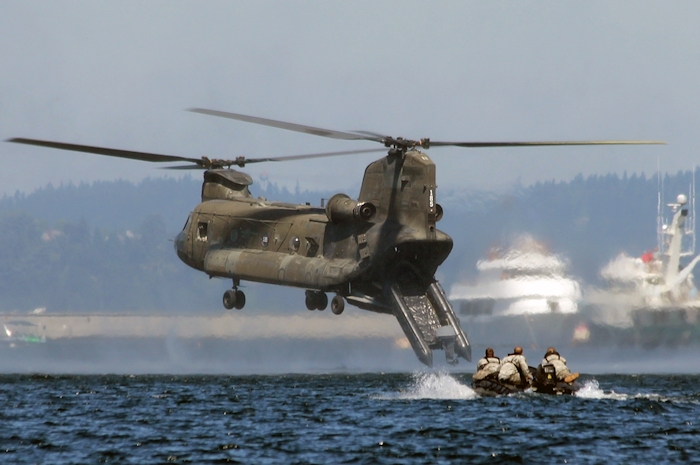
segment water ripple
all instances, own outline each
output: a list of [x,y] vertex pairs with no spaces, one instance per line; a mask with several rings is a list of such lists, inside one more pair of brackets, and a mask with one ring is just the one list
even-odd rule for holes
[[615,376],[583,377],[584,388],[576,396],[549,397],[531,393],[497,398],[479,398],[470,387],[471,376],[426,371],[409,374],[244,376],[84,376],[0,375],[0,463],[166,463],[385,463],[390,464],[429,463],[687,463],[700,455],[700,397],[697,376]]

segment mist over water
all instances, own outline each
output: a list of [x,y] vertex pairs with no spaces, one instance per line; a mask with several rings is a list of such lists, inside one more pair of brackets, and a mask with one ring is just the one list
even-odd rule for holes
[[[456,366],[446,365],[443,351],[436,351],[434,356],[436,372],[426,371],[411,349],[395,337],[330,337],[326,338],[294,337],[265,337],[250,339],[224,338],[188,338],[171,334],[164,337],[88,337],[66,338],[39,343],[2,341],[0,347],[0,373],[97,374],[223,374],[238,375],[304,373],[416,373],[415,394],[438,398],[451,389],[455,398],[466,396],[459,385],[452,385],[449,376],[474,372],[476,363],[486,346],[473,346],[474,361],[463,360]],[[700,373],[700,359],[694,356],[694,347],[643,349],[635,347],[622,348],[608,345],[599,347],[576,347],[556,346],[573,371],[592,374],[629,374]],[[523,344],[529,364],[535,366],[540,362],[546,346],[533,348]],[[502,357],[511,347],[496,347],[497,355]]]
[[[126,338],[92,337],[52,340],[42,343],[18,343],[13,347],[6,345],[0,347],[0,373],[99,374],[232,374],[240,375],[263,374],[310,373],[410,372],[422,366],[411,349],[398,348],[393,338],[295,338],[287,337],[254,339],[212,338],[184,338],[171,335],[161,338]],[[467,362],[458,367],[463,371],[471,368]],[[444,365],[443,361],[437,360],[436,366]]]

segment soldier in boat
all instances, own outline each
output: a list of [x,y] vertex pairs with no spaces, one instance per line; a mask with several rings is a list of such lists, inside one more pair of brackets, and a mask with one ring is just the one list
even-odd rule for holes
[[522,347],[516,346],[513,352],[502,360],[498,375],[498,380],[502,383],[520,388],[527,388],[530,384],[533,378],[530,372]]
[[548,377],[547,373],[551,373],[551,369],[546,368],[549,366],[553,367],[556,382],[563,382],[570,383],[574,381],[579,377],[578,373],[574,373],[572,374],[566,363],[566,359],[559,354],[554,347],[549,347],[547,350],[541,363],[537,369],[537,376],[538,380],[543,380]]
[[497,378],[501,363],[500,359],[496,357],[492,348],[487,348],[485,352],[485,356],[477,362],[477,370],[473,377],[473,381],[476,382],[486,379],[497,379]]

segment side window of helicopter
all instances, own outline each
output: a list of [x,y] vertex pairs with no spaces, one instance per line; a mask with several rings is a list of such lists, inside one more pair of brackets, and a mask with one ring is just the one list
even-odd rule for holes
[[289,245],[290,252],[295,252],[299,250],[301,242],[300,243],[300,238],[296,236],[295,236],[291,238]]
[[197,231],[198,233],[198,239],[203,241],[207,241],[208,229],[208,223],[206,222],[199,222]]
[[238,229],[236,228],[235,228],[231,230],[229,237],[230,242],[233,244],[235,244],[238,239],[239,235]]

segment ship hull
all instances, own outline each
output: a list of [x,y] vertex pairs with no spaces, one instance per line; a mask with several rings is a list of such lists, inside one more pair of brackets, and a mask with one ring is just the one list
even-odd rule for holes
[[[569,360],[587,364],[608,361],[619,367],[625,367],[628,361],[635,361],[633,365],[643,372],[676,370],[684,365],[673,363],[686,352],[676,353],[682,348],[700,346],[700,307],[685,307],[637,308],[630,310],[626,325],[616,325],[600,322],[601,308],[579,303],[579,311],[574,314],[556,314],[524,315],[505,317],[472,317],[461,314],[462,325],[476,354],[491,346],[501,357],[511,352],[516,345],[523,346],[530,360],[532,350],[537,357],[531,363],[537,361],[549,346],[554,346]],[[637,363],[645,360],[654,363],[645,368]],[[666,368],[666,362],[672,363]]]

